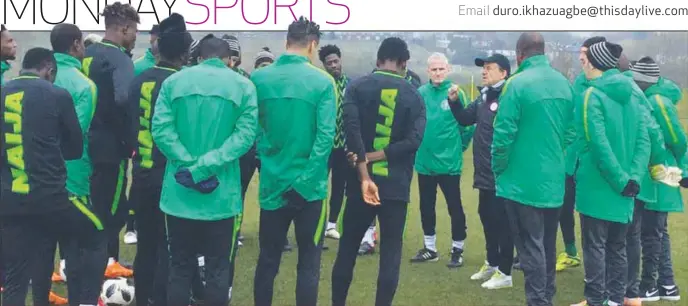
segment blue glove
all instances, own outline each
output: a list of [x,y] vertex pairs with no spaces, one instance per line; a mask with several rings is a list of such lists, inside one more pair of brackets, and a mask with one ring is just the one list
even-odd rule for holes
[[219,182],[216,176],[213,176],[205,180],[198,183],[194,182],[191,172],[186,168],[181,168],[175,174],[175,178],[177,182],[185,187],[190,188],[202,193],[207,194],[212,192],[219,186]]
[[200,192],[206,194],[213,192],[219,185],[219,181],[216,176],[212,176],[212,177],[200,182],[194,186],[194,190],[195,189]]
[[188,188],[192,188],[195,184],[191,173],[187,168],[180,168],[175,174],[175,178],[177,182],[178,183]]

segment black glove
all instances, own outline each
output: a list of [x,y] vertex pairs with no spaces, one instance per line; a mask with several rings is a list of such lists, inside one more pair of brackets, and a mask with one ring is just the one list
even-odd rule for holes
[[289,189],[288,191],[284,193],[283,198],[288,201],[286,206],[293,209],[300,210],[304,208],[308,202],[303,196],[293,189]]
[[624,188],[621,194],[626,197],[636,197],[640,190],[640,186],[637,182],[633,180],[629,180],[625,187]]
[[181,168],[175,174],[175,178],[177,182],[185,187],[194,189],[200,192],[205,194],[213,192],[219,185],[219,182],[216,176],[213,176],[205,180],[198,183],[195,183],[192,176],[190,172],[187,168]]
[[679,182],[680,186],[684,188],[688,188],[688,178],[682,178]]

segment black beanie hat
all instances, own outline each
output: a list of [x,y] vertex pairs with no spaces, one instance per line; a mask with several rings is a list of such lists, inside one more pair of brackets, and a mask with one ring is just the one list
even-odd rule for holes
[[159,28],[159,39],[158,41],[159,49],[163,50],[188,50],[193,40],[186,28],[186,24],[183,16],[176,13],[174,13],[161,22]]
[[632,65],[631,70],[633,72],[634,80],[647,82],[650,83],[657,83],[660,76],[660,68],[658,64],[650,57],[647,56],[642,58]]
[[605,42],[599,42],[594,44],[589,47],[586,53],[588,59],[594,68],[605,71],[616,67],[620,57],[623,49],[620,45],[609,42],[603,41]]
[[595,36],[585,40],[582,45],[582,47],[584,47],[588,48],[594,44],[597,43],[606,41],[606,38],[602,36]]

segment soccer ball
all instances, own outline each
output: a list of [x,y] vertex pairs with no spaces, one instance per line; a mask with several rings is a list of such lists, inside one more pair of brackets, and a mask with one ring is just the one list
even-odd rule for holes
[[125,306],[130,305],[134,298],[134,287],[128,284],[127,279],[123,278],[116,279],[110,279],[105,281],[102,287],[101,298],[103,302],[106,306]]

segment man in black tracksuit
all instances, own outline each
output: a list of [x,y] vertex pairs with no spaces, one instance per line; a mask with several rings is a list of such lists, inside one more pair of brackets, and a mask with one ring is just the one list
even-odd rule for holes
[[392,305],[398,282],[402,248],[402,238],[406,220],[415,154],[421,142],[426,122],[425,105],[418,91],[402,77],[403,72],[410,55],[406,43],[398,38],[386,38],[378,50],[378,70],[351,83],[346,92],[343,109],[347,149],[355,155],[358,177],[354,174],[348,179],[347,200],[343,217],[343,231],[332,275],[332,302],[334,306],[345,305],[360,242],[371,222],[377,215],[383,234],[380,255],[380,266],[375,306]]
[[138,104],[132,104],[128,98],[130,85],[134,77],[134,65],[126,51],[132,48],[136,38],[136,31],[139,18],[135,9],[129,5],[118,2],[105,7],[103,11],[106,27],[106,32],[103,40],[88,47],[83,62],[83,72],[98,86],[98,99],[95,112],[89,132],[89,154],[93,163],[93,173],[91,179],[91,194],[93,203],[99,215],[104,220],[108,239],[108,266],[106,272],[106,277],[130,277],[134,273],[118,264],[119,248],[119,233],[125,223],[128,213],[125,193],[127,160],[131,157],[137,142]]
[[480,87],[480,94],[475,101],[464,108],[458,101],[450,101],[449,105],[457,121],[464,126],[476,125],[473,142],[474,181],[473,187],[479,190],[479,214],[483,227],[486,244],[487,259],[485,264],[478,272],[471,276],[471,279],[485,281],[500,273],[510,279],[514,250],[513,239],[510,234],[509,225],[504,204],[496,195],[495,180],[491,165],[492,156],[491,151],[493,132],[493,122],[498,110],[499,100],[505,81],[509,76],[511,69],[509,60],[501,54],[495,54],[485,59],[476,59],[476,65],[483,68],[482,77],[483,87]]
[[167,160],[154,143],[151,134],[151,128],[155,105],[162,83],[170,76],[179,70],[188,60],[189,47],[192,40],[191,36],[186,30],[183,17],[174,14],[160,23],[158,44],[159,58],[155,66],[145,71],[134,79],[130,88],[129,98],[131,103],[139,106],[138,146],[133,161],[133,178],[130,198],[136,203],[136,223],[138,227],[138,238],[136,258],[134,263],[136,299],[140,305],[165,305],[167,297],[167,289],[169,256],[164,214],[159,207],[163,178]]
[[[3,85],[0,104],[4,119],[0,127],[1,143],[0,152],[0,219],[3,228],[2,235],[3,245],[2,256],[5,261],[6,276],[1,305],[24,305],[30,278],[50,279],[51,269],[43,269],[44,275],[37,275],[33,268],[40,265],[42,254],[54,254],[55,245],[59,242],[68,261],[81,263],[67,266],[69,299],[81,305],[96,305],[100,291],[100,282],[89,279],[88,272],[97,271],[99,279],[105,267],[105,259],[84,256],[100,246],[102,224],[92,211],[90,205],[75,198],[70,199],[66,186],[66,171],[65,160],[80,159],[83,153],[82,132],[70,94],[52,84],[56,76],[57,68],[53,52],[42,48],[35,48],[28,51],[24,57],[20,76]],[[49,287],[44,292],[34,293],[34,300],[48,301]]]

